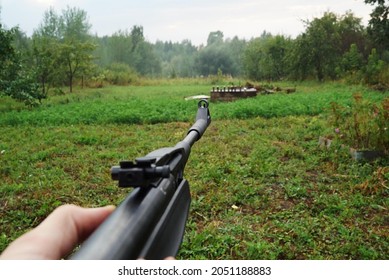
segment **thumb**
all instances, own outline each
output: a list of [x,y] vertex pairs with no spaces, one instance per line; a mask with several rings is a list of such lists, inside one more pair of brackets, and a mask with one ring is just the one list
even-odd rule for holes
[[98,208],[84,208],[73,205],[63,205],[54,210],[40,225],[13,242],[2,254],[0,258],[15,259],[59,259],[67,255],[73,250],[76,245],[80,243],[85,239],[112,213],[115,208],[114,206],[110,206]]

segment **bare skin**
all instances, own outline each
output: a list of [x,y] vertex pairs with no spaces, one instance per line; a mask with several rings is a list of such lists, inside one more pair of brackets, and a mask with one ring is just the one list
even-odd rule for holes
[[111,214],[116,207],[110,206],[98,208],[84,208],[73,205],[63,205],[54,210],[40,225],[20,237],[10,244],[0,256],[0,259],[9,259],[26,260],[30,259],[39,260],[52,260],[64,258],[70,254],[75,247],[83,241]]

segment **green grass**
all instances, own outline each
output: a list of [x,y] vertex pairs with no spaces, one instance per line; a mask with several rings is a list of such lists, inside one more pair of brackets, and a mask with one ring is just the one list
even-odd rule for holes
[[[208,145],[196,147],[194,154],[206,155],[207,164],[201,165],[201,158],[193,157],[193,180],[199,187],[192,188],[192,193],[195,198],[192,208],[192,218],[182,253],[182,258],[229,259],[364,259],[388,258],[387,222],[388,191],[381,186],[376,193],[365,193],[360,186],[363,182],[369,181],[379,164],[359,164],[351,161],[346,151],[323,151],[317,145],[317,138],[324,120],[314,117],[286,117],[274,119],[257,118],[241,121],[234,120],[213,124],[202,141],[223,143],[208,149]],[[386,166],[389,162],[380,162]]]
[[[9,102],[7,107],[0,107],[0,125],[35,125],[39,126],[83,124],[149,124],[165,122],[183,121],[187,122],[193,120],[193,108],[196,101],[183,101],[188,96],[202,94],[209,94],[210,85],[163,85],[161,86],[153,86],[111,87],[100,89],[93,89],[85,90],[75,94],[69,94],[53,97],[42,106],[38,108],[27,110]],[[350,87],[333,84],[325,86],[316,84],[310,85],[303,84],[297,87],[297,93],[289,95],[284,94],[260,95],[255,98],[245,99],[230,103],[223,103],[219,102],[213,105],[212,114],[213,119],[245,119],[255,117],[263,117],[268,118],[295,115],[318,115],[329,107],[330,102],[335,101],[341,104],[346,105],[350,103],[352,94],[357,91],[361,91],[368,98],[375,101],[380,101],[385,95],[359,87]]]
[[[327,132],[325,109],[332,100],[346,105],[353,93],[358,91],[371,100],[378,101],[388,94],[377,93],[361,87],[351,87],[340,84],[297,84],[298,93],[290,95],[279,94],[227,103],[211,103],[210,108],[213,121],[203,137],[193,148],[185,173],[191,187],[192,203],[184,240],[178,258],[187,259],[389,259],[388,224],[388,200],[389,163],[387,158],[372,163],[352,161],[345,148],[322,149],[318,145],[318,138]],[[67,203],[89,206],[117,204],[126,196],[128,191],[117,188],[110,178],[109,168],[123,159],[134,159],[160,147],[171,146],[182,139],[193,120],[196,110],[196,101],[185,102],[183,97],[208,92],[211,86],[202,84],[180,84],[151,85],[142,87],[116,87],[84,90],[71,95],[51,97],[41,108],[26,109],[7,99],[0,108],[0,252],[18,235],[39,224],[56,206]]]

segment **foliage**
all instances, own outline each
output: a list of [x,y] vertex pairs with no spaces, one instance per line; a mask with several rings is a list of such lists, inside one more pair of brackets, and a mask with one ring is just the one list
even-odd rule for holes
[[363,74],[362,75],[363,59],[363,55],[358,51],[357,46],[356,44],[351,44],[350,49],[346,52],[344,53],[340,64],[336,70],[337,71],[339,76],[344,77],[345,77],[348,82],[352,84],[358,83],[361,79]]
[[195,68],[195,58],[197,54],[197,49],[189,40],[185,40],[180,43],[167,42],[157,41],[154,46],[154,50],[156,54],[156,56],[160,58],[161,62],[161,71],[162,77],[168,77],[172,78],[179,77],[193,77],[198,74]]
[[9,81],[13,73],[11,71],[13,67],[19,63],[18,59],[17,54],[12,44],[14,30],[7,30],[3,29],[2,25],[0,23],[0,61],[1,65],[0,72],[0,90],[2,91],[7,88],[7,84]]
[[343,55],[342,65],[343,65],[345,73],[350,72],[358,71],[361,67],[363,63],[363,58],[362,54],[358,51],[356,44],[351,44],[350,46],[350,50]]
[[50,88],[55,84],[58,84],[61,80],[61,74],[60,69],[61,68],[57,67],[58,55],[56,48],[57,45],[55,41],[47,37],[43,37],[39,38],[36,34],[33,37],[33,61],[35,68],[37,80],[41,84],[42,95],[47,96]]
[[237,36],[232,39],[224,40],[224,35],[220,30],[209,34],[206,47],[200,49],[195,59],[195,67],[198,74],[203,76],[216,75],[220,69],[225,75],[237,76],[242,75],[242,67],[243,55],[245,48],[245,41],[239,40]]
[[341,41],[340,44],[340,52],[344,53],[350,50],[351,45],[355,44],[359,52],[361,52],[363,55],[365,57],[370,47],[367,46],[370,44],[366,35],[366,29],[362,23],[362,19],[355,16],[352,12],[348,11],[343,15],[338,16],[337,27]]
[[[341,79],[351,84],[365,83],[383,90],[388,89],[389,67],[389,52],[383,46],[384,25],[387,21],[369,25],[370,37],[360,18],[348,11],[343,15],[337,15],[331,12],[326,12],[320,17],[305,21],[306,26],[305,31],[294,39],[280,35],[275,36],[265,31],[260,36],[247,41],[236,36],[232,38],[224,38],[223,31],[210,31],[206,45],[194,46],[188,39],[181,42],[157,42],[153,44],[145,39],[143,26],[134,25],[130,30],[120,30],[109,36],[99,37],[90,35],[91,26],[88,20],[86,12],[80,9],[67,7],[60,15],[52,8],[45,12],[42,22],[30,38],[15,28],[12,46],[16,51],[20,63],[14,63],[14,69],[28,66],[28,70],[21,70],[19,77],[25,76],[33,83],[14,96],[25,96],[26,92],[36,88],[35,83],[39,83],[40,93],[28,94],[34,99],[34,94],[41,99],[48,96],[51,88],[68,86],[71,92],[76,85],[89,85],[93,87],[101,87],[106,83],[121,84],[132,83],[139,78],[155,78],[208,77],[219,79],[218,73],[223,73],[223,77],[246,78],[253,80],[266,80],[270,81],[290,79],[295,80],[315,79],[319,81]],[[365,1],[377,5],[376,12],[385,20],[387,6],[381,1]],[[127,65],[129,71],[121,73],[108,68],[117,68],[117,65]],[[18,84],[27,85],[27,80]],[[381,38],[379,42],[375,40],[377,36]],[[372,22],[377,14],[372,15]]]
[[224,34],[219,29],[218,31],[210,32],[208,36],[207,42],[207,46],[215,45],[219,45],[223,44],[224,38]]
[[314,70],[319,81],[321,81],[326,77],[335,78],[333,69],[336,69],[336,63],[339,59],[339,46],[340,36],[337,29],[337,18],[335,14],[326,12],[322,18],[316,18],[311,22],[307,22],[307,27],[304,38],[305,48],[309,50],[306,54],[308,57],[308,62]]
[[20,54],[12,44],[13,39],[17,29],[5,30],[0,23],[0,62],[1,66],[0,71],[0,94],[2,93],[15,99],[23,102],[27,105],[32,106],[36,105],[38,101],[40,102],[45,96],[40,94],[37,84],[35,82],[35,73],[31,71],[24,65]]
[[373,40],[377,47],[381,50],[389,50],[389,24],[388,22],[389,6],[386,0],[365,0],[365,3],[376,6],[370,15],[371,17],[369,21],[368,31]]
[[224,73],[229,74],[233,73],[233,63],[229,55],[218,46],[216,45],[208,46],[201,51],[196,61],[198,69],[200,74],[205,76],[212,75],[216,75],[219,69]]
[[310,51],[310,50],[306,42],[305,36],[304,34],[299,36],[292,42],[292,46],[289,53],[287,53],[286,58],[288,62],[289,73],[289,77],[294,80],[301,80],[312,79],[313,77],[312,75],[313,71],[311,70],[310,59],[309,55],[307,55]]
[[88,20],[87,12],[81,9],[73,7],[67,7],[67,9],[63,10],[61,16],[58,20],[60,25],[59,28],[61,33],[59,35],[66,40],[69,40],[73,42],[84,42],[90,40],[90,35],[89,35],[91,27],[92,27]]
[[[373,48],[370,55],[369,54],[368,60],[365,71],[365,79],[366,83],[370,85],[374,85],[379,83],[381,82],[380,75],[385,66],[385,62],[380,59],[378,54],[377,53],[376,49]],[[387,83],[389,82],[387,81],[383,81]]]
[[161,71],[160,61],[155,54],[152,45],[144,39],[143,27],[134,25],[130,31],[126,30],[120,30],[109,37],[101,38],[103,39],[96,38],[97,47],[96,54],[98,57],[98,64],[103,67],[106,67],[113,64],[118,63],[126,64],[133,69],[134,69],[141,75],[154,77],[159,75]]
[[11,70],[15,73],[11,76],[9,81],[6,84],[7,87],[4,89],[4,93],[9,96],[18,101],[23,102],[28,106],[31,107],[39,105],[46,96],[41,94],[39,89],[39,85],[34,81],[36,80],[33,72],[27,70],[21,67],[16,67]]
[[91,26],[88,21],[86,12],[80,9],[69,7],[61,13],[63,15],[58,15],[52,8],[45,12],[43,20],[38,29],[34,32],[33,39],[33,52],[35,65],[38,76],[41,83],[43,94],[47,94],[49,88],[53,85],[61,86],[65,81],[65,76],[71,93],[73,90],[74,79],[77,77],[83,77],[89,72],[92,67],[92,53],[96,46],[92,42],[89,34]]
[[63,73],[67,76],[70,90],[70,92],[73,92],[73,88],[74,78],[77,76],[83,76],[92,66],[92,62],[93,58],[91,53],[95,47],[92,43],[86,42],[82,42],[70,40],[65,44],[60,44],[58,49],[59,53],[59,61],[63,63],[64,68]]
[[330,123],[338,140],[350,147],[360,150],[369,150],[385,152],[387,155],[389,152],[389,98],[385,98],[382,103],[378,105],[368,100],[365,100],[361,94],[354,94],[352,104],[348,107],[342,106],[334,102],[331,105]]
[[198,47],[192,45],[191,41],[185,40],[180,43],[165,42],[157,41],[154,47],[156,54],[161,58],[162,68],[162,77],[190,77],[216,75],[219,68],[225,75],[239,76],[243,75],[243,54],[246,47],[246,41],[242,40],[237,37],[225,39],[222,31],[214,31],[209,34],[206,47],[202,45]]
[[250,41],[244,53],[244,61],[246,74],[250,80],[280,80],[287,77],[287,61],[286,57],[288,52],[291,48],[291,43],[290,39],[280,35],[274,36],[270,35]]
[[387,88],[387,83],[385,79],[386,75],[387,63],[381,59],[385,52],[378,53],[375,48],[371,48],[367,39],[365,30],[361,23],[361,19],[357,18],[349,12],[342,16],[337,16],[332,13],[325,13],[323,17],[314,19],[312,22],[307,22],[307,27],[306,32],[299,36],[293,43],[296,46],[287,54],[290,67],[291,77],[303,79],[310,78],[309,74],[314,71],[319,81],[328,78],[333,79],[337,77],[344,78],[351,83],[359,83],[361,80],[370,85],[378,85]]
[[127,64],[118,63],[114,63],[108,67],[107,68],[104,72],[104,80],[113,85],[127,85],[135,83],[139,78],[137,72]]

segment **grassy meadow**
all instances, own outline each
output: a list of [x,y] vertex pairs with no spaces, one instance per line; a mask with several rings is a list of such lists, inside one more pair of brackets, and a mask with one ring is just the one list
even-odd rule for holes
[[[350,104],[352,94],[359,91],[366,99],[378,102],[388,95],[359,86],[350,86],[339,83],[318,84],[314,82],[281,86],[296,86],[296,93],[265,95],[226,103],[210,102],[212,122],[202,139],[194,145],[185,173],[191,187],[192,203],[183,244],[177,258],[182,259],[389,259],[389,159],[385,158],[372,162],[355,162],[349,155],[347,149],[337,146],[328,149],[318,146],[318,138],[333,130],[327,126],[327,113],[332,100],[344,105]],[[183,138],[194,120],[197,109],[197,101],[184,101],[187,96],[210,93],[211,84],[195,80],[177,81],[171,82],[150,82],[144,86],[112,87],[79,90],[73,94],[53,95],[38,108],[27,108],[7,98],[0,98],[0,252],[13,240],[42,221],[57,206],[68,203],[91,207],[120,203],[130,190],[117,188],[108,171],[122,159],[133,159],[159,148],[174,145]]]

